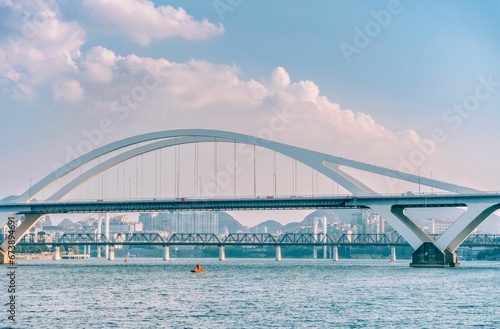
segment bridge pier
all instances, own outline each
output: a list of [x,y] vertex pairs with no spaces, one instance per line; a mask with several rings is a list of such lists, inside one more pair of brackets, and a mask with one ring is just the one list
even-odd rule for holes
[[[42,214],[34,213],[25,214],[25,218],[13,231],[9,231],[8,237],[1,243],[0,248],[0,259],[3,264],[10,264],[11,260],[9,258],[9,252],[22,238],[37,222],[42,216]],[[11,216],[8,216],[8,221],[15,221],[15,215]],[[11,261],[15,262],[15,258],[14,260]]]
[[101,246],[97,246],[97,258],[100,259],[101,257]]
[[327,246],[325,246],[327,245],[323,246],[323,259],[327,259]]
[[108,259],[109,260],[111,261],[115,259],[115,247],[113,246],[109,246],[109,250]]
[[0,250],[0,264],[5,264],[3,265],[10,264],[10,261],[8,257],[7,253],[4,252]]
[[225,251],[225,247],[223,246],[219,246],[219,261],[224,261],[226,260]]
[[337,261],[339,260],[338,253],[338,246],[334,245],[336,246],[333,246],[333,256],[332,254],[333,261]]
[[391,246],[391,256],[390,261],[392,262],[396,262],[396,248],[395,246]]
[[166,245],[165,247],[164,245],[163,260],[166,261],[170,261],[170,249],[168,245]]
[[282,259],[281,251],[281,247],[282,246],[278,245],[276,247],[276,261],[281,261]]
[[313,259],[317,259],[317,248],[315,245],[313,248]]
[[60,246],[57,246],[53,248],[54,252],[53,250],[53,260],[61,260],[61,257]]
[[[106,213],[105,222],[105,237],[108,242],[109,240],[109,234],[110,214],[108,213]],[[105,256],[108,260],[110,256],[109,254],[110,250],[110,246],[106,244],[105,248],[106,252],[105,251]],[[114,251],[114,248],[113,249]]]
[[412,258],[412,263],[410,263],[410,267],[440,268],[445,267],[458,267],[457,257],[456,253],[446,248],[443,252],[432,243],[425,242],[413,253]]

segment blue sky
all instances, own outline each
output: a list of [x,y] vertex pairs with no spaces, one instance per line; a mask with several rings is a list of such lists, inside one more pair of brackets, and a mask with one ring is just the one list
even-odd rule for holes
[[[0,198],[21,193],[29,187],[29,180],[37,181],[52,171],[54,162],[64,162],[68,147],[74,149],[85,136],[83,130],[94,130],[104,118],[111,118],[117,129],[103,137],[102,145],[122,138],[151,131],[184,128],[207,128],[227,130],[256,135],[278,109],[293,109],[298,117],[274,137],[279,141],[396,169],[421,145],[432,141],[436,149],[418,165],[424,175],[433,174],[435,178],[484,190],[500,190],[500,180],[497,173],[500,112],[500,41],[500,4],[496,1],[287,1],[241,0],[200,1],[188,0],[151,2],[144,0],[110,1],[87,0],[80,2],[41,0],[37,2],[0,0],[0,99],[1,131]],[[111,109],[122,94],[129,92],[147,73],[153,71],[163,80],[125,120],[120,120]],[[453,106],[473,97],[481,81],[490,81],[489,88],[481,87],[488,95],[463,116],[453,111]],[[416,187],[401,184],[395,189],[379,182],[373,187],[381,192],[399,192]],[[436,128],[446,135],[446,141],[436,143],[432,136]],[[356,52],[346,56],[345,45],[358,48]],[[360,30],[366,44],[359,47]]]

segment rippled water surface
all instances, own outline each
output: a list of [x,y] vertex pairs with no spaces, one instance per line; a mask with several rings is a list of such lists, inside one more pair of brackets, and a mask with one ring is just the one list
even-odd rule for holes
[[[128,264],[119,259],[113,262],[104,260],[20,261],[16,273],[18,307],[16,328],[409,328],[500,328],[500,262],[463,262],[461,268],[447,269],[413,269],[406,260],[391,264],[386,260],[294,260],[286,259],[280,262],[269,259],[228,259],[225,263],[212,259],[178,259],[168,262],[155,259],[131,259]],[[189,272],[200,261],[208,272],[201,274],[194,274]],[[7,302],[7,280],[2,280],[2,305]],[[1,327],[7,327],[9,322],[4,310],[0,319]]]

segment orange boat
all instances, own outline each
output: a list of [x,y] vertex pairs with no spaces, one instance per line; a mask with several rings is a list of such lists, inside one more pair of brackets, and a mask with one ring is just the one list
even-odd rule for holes
[[197,264],[195,269],[191,270],[191,272],[196,273],[204,273],[205,271],[206,270],[201,268],[201,264]]

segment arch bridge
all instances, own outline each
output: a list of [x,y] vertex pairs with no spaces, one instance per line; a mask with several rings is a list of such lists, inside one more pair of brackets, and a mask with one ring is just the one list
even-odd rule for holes
[[[491,214],[500,208],[500,194],[483,192],[470,188],[356,161],[260,138],[226,131],[193,129],[154,132],[123,139],[95,149],[73,160],[46,176],[13,201],[0,203],[1,222],[10,224],[9,217],[21,213],[25,218],[18,227],[12,227],[9,237],[0,245],[0,255],[4,263],[8,263],[11,250],[44,214],[99,212],[119,212],[194,210],[275,209],[310,209],[369,208],[376,212],[400,234],[414,250],[412,266],[441,267],[458,265],[455,251],[466,238]],[[260,198],[256,196],[248,198],[224,198],[218,197],[204,198],[144,199],[108,201],[103,199],[90,201],[65,201],[66,196],[89,180],[125,161],[150,152],[179,145],[195,143],[223,143],[242,144],[265,148],[293,159],[317,171],[346,189],[350,194],[345,196],[275,197]],[[438,238],[430,236],[406,214],[405,209],[427,207],[468,207],[466,211]],[[447,194],[423,194],[381,195],[361,181],[346,172],[344,167],[450,192]],[[77,170],[81,172],[43,201],[38,201],[45,189]],[[108,156],[106,160],[94,163],[103,156]],[[219,173],[215,170],[216,180]]]

